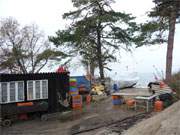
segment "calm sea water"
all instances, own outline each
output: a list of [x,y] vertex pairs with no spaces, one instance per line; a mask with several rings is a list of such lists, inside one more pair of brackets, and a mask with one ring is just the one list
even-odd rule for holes
[[112,78],[115,80],[127,80],[125,79],[129,80],[137,78],[139,78],[138,83],[137,82],[136,87],[148,87],[146,86],[150,83],[148,82],[152,82],[155,81],[155,78],[153,73],[137,73],[137,71],[134,75],[132,74],[130,75],[126,74],[126,76],[118,75],[114,75]]
[[155,81],[155,77],[154,77],[153,73],[138,73],[139,80],[137,86],[138,87],[147,87],[148,83],[154,81]]

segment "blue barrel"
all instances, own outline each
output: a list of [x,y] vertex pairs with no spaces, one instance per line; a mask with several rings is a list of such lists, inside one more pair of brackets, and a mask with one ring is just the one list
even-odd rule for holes
[[121,105],[122,103],[122,99],[114,99],[113,101],[112,99],[112,104],[115,105]]

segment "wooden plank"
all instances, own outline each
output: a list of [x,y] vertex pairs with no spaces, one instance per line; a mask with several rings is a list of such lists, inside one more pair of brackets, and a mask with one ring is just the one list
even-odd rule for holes
[[143,99],[141,100],[150,100],[158,96],[159,95],[153,95],[148,97],[144,96],[138,96],[134,98],[138,100],[139,100]]

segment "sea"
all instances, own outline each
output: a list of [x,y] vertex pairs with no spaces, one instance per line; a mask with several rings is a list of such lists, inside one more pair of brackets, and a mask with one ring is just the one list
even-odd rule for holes
[[137,80],[137,85],[136,83],[135,87],[140,88],[145,88],[149,86],[147,85],[151,82],[153,82],[157,80],[157,79],[161,80],[160,77],[157,76],[155,77],[154,73],[137,73],[139,72],[126,73],[122,72],[125,74],[115,74],[112,76],[111,74],[111,78],[114,82],[113,83],[117,81],[117,82],[120,81],[131,81],[131,80],[136,82]]
[[147,85],[151,82],[156,81],[156,79],[153,73],[138,73],[138,75],[139,79],[137,84],[136,87],[147,87]]

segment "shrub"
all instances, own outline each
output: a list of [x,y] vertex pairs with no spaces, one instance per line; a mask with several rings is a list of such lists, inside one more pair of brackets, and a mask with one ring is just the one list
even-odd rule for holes
[[180,71],[177,73],[173,74],[171,81],[170,80],[169,85],[175,92],[176,90],[177,95],[177,98],[180,99]]

